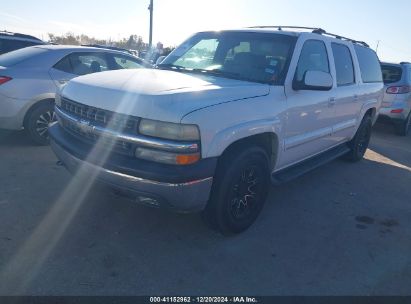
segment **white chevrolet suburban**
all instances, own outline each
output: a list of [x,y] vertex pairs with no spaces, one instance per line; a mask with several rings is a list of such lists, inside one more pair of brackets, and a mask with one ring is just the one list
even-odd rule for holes
[[109,185],[145,204],[186,212],[201,211],[210,226],[224,233],[238,233],[244,231],[254,222],[261,211],[271,183],[282,183],[340,156],[353,161],[361,160],[369,143],[372,126],[376,120],[383,96],[383,82],[378,56],[364,43],[328,33],[321,29],[273,27],[256,27],[247,29],[197,33],[178,47],[155,69],[126,70],[107,72],[78,77],[67,84],[56,99],[56,113],[59,121],[50,128],[51,146],[62,164],[75,175],[79,167]]

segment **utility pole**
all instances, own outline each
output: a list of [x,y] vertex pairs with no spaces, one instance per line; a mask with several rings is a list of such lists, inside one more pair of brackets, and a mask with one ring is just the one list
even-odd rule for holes
[[377,55],[378,53],[378,47],[379,49],[380,40],[378,40],[377,42],[376,51]]
[[153,0],[150,0],[150,4],[148,8],[150,12],[150,22],[149,39],[149,47],[151,50],[152,44],[153,27]]

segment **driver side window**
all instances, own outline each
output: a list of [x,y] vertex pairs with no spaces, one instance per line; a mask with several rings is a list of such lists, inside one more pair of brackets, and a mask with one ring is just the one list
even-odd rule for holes
[[301,52],[296,71],[295,77],[295,81],[302,82],[305,74],[308,71],[320,71],[330,73],[329,64],[327,50],[325,45],[323,41],[317,40],[307,40],[304,44]]

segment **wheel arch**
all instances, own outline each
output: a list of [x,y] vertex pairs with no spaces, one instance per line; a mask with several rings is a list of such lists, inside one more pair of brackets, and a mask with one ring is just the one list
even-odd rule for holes
[[361,110],[361,114],[359,122],[360,124],[366,115],[368,115],[371,117],[373,124],[375,123],[378,117],[378,113],[377,108],[378,102],[376,101],[370,101],[366,103],[365,103],[362,108]]
[[34,109],[42,104],[48,103],[50,104],[54,104],[55,100],[54,98],[48,97],[49,98],[40,99],[35,101],[31,103],[25,113],[23,120],[23,124],[24,128],[26,126],[29,115],[31,114]]
[[368,108],[364,114],[363,118],[364,117],[367,116],[367,115],[371,117],[373,121],[376,116],[377,111],[375,107],[371,107],[373,108]]
[[231,155],[249,147],[255,146],[260,147],[266,152],[269,158],[270,165],[270,169],[274,168],[278,160],[279,143],[279,139],[277,134],[272,132],[265,132],[257,134],[248,136],[237,140],[228,145],[224,150],[219,158],[217,166],[223,162],[225,158]]

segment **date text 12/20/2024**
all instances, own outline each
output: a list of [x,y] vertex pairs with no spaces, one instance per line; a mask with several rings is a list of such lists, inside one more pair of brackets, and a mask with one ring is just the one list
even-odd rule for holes
[[202,297],[180,297],[176,296],[174,297],[150,297],[150,303],[258,303],[259,301],[254,297],[241,297],[243,296],[237,297],[206,297],[208,296]]

